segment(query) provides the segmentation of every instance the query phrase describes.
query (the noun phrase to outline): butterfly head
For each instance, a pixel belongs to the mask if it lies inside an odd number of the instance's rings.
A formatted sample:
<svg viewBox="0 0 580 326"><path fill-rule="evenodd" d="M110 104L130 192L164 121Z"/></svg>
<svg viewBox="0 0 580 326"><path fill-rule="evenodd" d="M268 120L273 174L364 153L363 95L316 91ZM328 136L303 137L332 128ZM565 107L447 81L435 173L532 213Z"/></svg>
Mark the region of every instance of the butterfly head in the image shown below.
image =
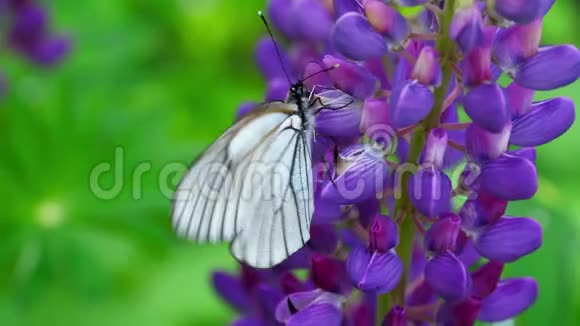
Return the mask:
<svg viewBox="0 0 580 326"><path fill-rule="evenodd" d="M310 93L306 88L303 81L299 81L293 84L292 84L289 90L288 98L287 102L291 103L295 103L299 105L299 106L304 105L308 102L308 99L310 95Z"/></svg>

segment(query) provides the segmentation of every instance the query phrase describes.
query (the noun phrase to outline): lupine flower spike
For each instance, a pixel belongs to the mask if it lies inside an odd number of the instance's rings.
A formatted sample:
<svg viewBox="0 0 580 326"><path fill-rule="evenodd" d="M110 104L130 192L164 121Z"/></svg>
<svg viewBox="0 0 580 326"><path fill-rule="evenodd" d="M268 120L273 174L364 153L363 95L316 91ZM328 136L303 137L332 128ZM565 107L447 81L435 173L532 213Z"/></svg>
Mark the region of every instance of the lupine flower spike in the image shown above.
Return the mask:
<svg viewBox="0 0 580 326"><path fill-rule="evenodd" d="M532 277L523 275L513 278L502 278L504 266L536 251L542 244L542 225L531 217L506 216L508 203L532 198L538 189L535 148L562 136L575 121L575 104L565 96L534 102L534 93L573 84L580 76L580 51L573 45L540 45L543 18L555 1L543 0L489 0L485 1L271 0L268 5L269 18L287 46L280 49L280 60L267 40L258 41L255 59L268 85L265 100L284 100L289 85L283 70L295 78L331 67L338 67L307 81L310 89L318 84L314 95L331 109L316 111L316 140L313 146L314 214L308 244L281 264L262 271L242 264L239 275L217 272L212 277L217 293L240 314L234 325L410 325L473 325L476 321L495 322L513 318L531 308L542 289ZM62 47L54 38L44 38L45 15L34 7L25 10L13 8L15 17L11 41L14 48L41 62L53 62ZM406 6L423 6L416 16L404 16L399 9ZM256 105L249 101L240 106L239 118ZM462 109L470 121L458 120ZM452 178L450 168L462 171Z"/></svg>

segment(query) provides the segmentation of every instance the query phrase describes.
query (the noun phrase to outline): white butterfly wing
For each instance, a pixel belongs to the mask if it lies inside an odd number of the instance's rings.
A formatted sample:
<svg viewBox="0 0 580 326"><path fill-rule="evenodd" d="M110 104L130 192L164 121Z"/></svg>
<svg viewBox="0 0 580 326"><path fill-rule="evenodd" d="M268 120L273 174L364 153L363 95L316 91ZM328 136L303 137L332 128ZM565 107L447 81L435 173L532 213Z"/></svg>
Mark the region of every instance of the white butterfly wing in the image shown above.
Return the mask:
<svg viewBox="0 0 580 326"><path fill-rule="evenodd" d="M200 242L232 241L232 254L238 259L256 267L269 267L280 262L302 247L309 238L309 229L313 208L312 174L310 160L310 132L302 129L302 119L294 113L296 106L282 103L268 103L229 129L204 152L183 178L177 190L172 213L173 225L179 235Z"/></svg>
<svg viewBox="0 0 580 326"><path fill-rule="evenodd" d="M310 152L310 132L302 130L302 119L294 114L284 121L267 141L257 148L243 179L242 194L246 200L240 202L239 209L246 217L245 224L232 242L231 251L236 258L256 267L269 267L277 264L302 247L310 239L309 232L313 208L313 191Z"/></svg>

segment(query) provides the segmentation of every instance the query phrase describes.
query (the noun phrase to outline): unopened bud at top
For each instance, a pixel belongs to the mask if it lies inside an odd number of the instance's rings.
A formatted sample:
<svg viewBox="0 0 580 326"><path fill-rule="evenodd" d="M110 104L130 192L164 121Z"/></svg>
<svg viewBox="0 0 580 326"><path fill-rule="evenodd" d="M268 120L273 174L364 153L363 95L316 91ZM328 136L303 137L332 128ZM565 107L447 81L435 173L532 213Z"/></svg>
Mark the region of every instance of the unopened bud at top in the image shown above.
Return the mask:
<svg viewBox="0 0 580 326"><path fill-rule="evenodd" d="M369 249L372 251L386 252L390 250L395 247L398 243L399 239L398 233L398 229L396 224L391 218L382 216L378 216L373 219L369 232Z"/></svg>
<svg viewBox="0 0 580 326"><path fill-rule="evenodd" d="M425 85L433 86L437 86L441 83L442 73L441 67L439 64L435 50L432 47L426 46L421 51L412 72L411 77L412 79L416 80Z"/></svg>
<svg viewBox="0 0 580 326"><path fill-rule="evenodd" d="M447 147L448 137L447 132L442 128L436 128L431 130L426 141L425 150L423 158L423 162L435 165L435 166L440 168L442 167Z"/></svg>
<svg viewBox="0 0 580 326"><path fill-rule="evenodd" d="M365 13L371 25L378 32L384 36L391 47L399 47L402 43L410 34L410 27L404 16L403 16L395 9L382 1L374 0L370 0L365 3Z"/></svg>

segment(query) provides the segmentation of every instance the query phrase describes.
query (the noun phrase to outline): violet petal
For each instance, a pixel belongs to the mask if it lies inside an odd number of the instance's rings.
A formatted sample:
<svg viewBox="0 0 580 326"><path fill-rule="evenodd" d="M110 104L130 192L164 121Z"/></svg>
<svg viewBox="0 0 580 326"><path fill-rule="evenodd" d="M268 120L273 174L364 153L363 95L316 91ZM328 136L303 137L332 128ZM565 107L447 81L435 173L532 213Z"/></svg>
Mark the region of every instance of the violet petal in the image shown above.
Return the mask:
<svg viewBox="0 0 580 326"><path fill-rule="evenodd" d="M346 265L347 272L355 286L362 291L380 294L390 292L398 283L402 275L403 267L401 259L393 252L382 253L378 252L373 252L364 247L360 246L353 249L347 258Z"/></svg>
<svg viewBox="0 0 580 326"><path fill-rule="evenodd" d="M575 120L575 107L574 103L570 98L560 97L549 100L533 104L529 112L513 121L512 133L510 137L510 143L515 145L528 147L537 146L547 143L563 134L571 127Z"/></svg>
<svg viewBox="0 0 580 326"><path fill-rule="evenodd" d="M384 37L374 30L368 20L362 15L357 13L351 12L340 17L337 21L332 33L332 40L337 51L349 58L355 60L363 60L380 57L387 53L388 49Z"/></svg>
<svg viewBox="0 0 580 326"><path fill-rule="evenodd" d="M536 221L532 219L523 217L511 218L503 217L495 223L485 228L475 239L474 244L479 253L483 256L497 262L512 262L537 250L542 245L542 229L540 224Z"/></svg>
<svg viewBox="0 0 580 326"><path fill-rule="evenodd" d="M504 127L508 122L510 118L507 108L506 102L502 88L495 84L482 84L482 85L475 87L466 94L463 99L465 111L472 120L475 123L481 127L490 131L493 133L498 133L502 131Z"/></svg>
<svg viewBox="0 0 580 326"><path fill-rule="evenodd" d="M527 159L507 154L503 154L500 158L486 163L481 170L480 180L482 189L492 195L501 199L510 200L521 200L531 198L537 191L538 187L537 172L534 164Z"/></svg>
<svg viewBox="0 0 580 326"><path fill-rule="evenodd" d="M438 255L428 262L425 269L425 279L436 294L448 301L458 301L466 297L471 292L471 279L469 274L462 262L451 252L446 252L446 253Z"/></svg>
<svg viewBox="0 0 580 326"><path fill-rule="evenodd" d="M536 301L538 293L538 284L533 278L515 278L501 281L495 291L483 301L478 319L485 322L495 322L508 319L520 314L531 306Z"/></svg>
<svg viewBox="0 0 580 326"><path fill-rule="evenodd" d="M514 74L514 78L517 83L524 87L536 90L550 90L562 87L570 84L577 80L580 76L580 52L574 45L559 45L540 48L537 54L523 63Z"/></svg>

